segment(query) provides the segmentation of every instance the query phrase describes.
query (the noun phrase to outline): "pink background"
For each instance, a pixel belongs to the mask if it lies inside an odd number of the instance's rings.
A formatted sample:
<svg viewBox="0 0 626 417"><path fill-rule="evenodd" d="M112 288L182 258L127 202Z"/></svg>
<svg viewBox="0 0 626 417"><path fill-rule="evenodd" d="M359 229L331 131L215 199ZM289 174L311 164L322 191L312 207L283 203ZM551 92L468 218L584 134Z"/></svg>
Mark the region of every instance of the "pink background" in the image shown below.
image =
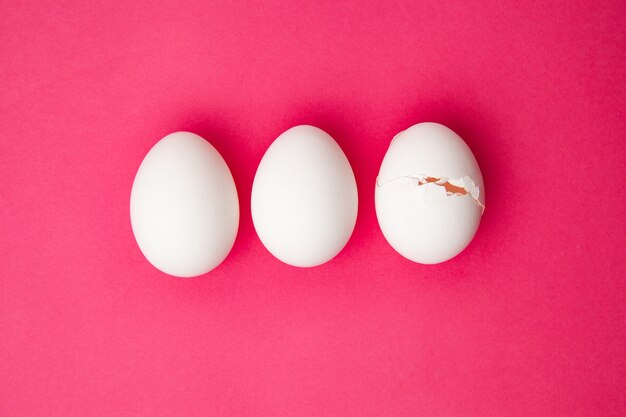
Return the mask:
<svg viewBox="0 0 626 417"><path fill-rule="evenodd" d="M3 1L0 14L0 416L623 416L626 412L626 214L623 184L626 173L626 5L623 1L503 2L441 1L419 2L266 2L262 4L223 2L103 2L83 3ZM143 156L158 139L176 130L191 130L210 140L227 160L238 186L242 211L240 230L232 253L220 267L203 277L185 281L161 274L142 257L131 232L128 209L131 184ZM424 266L402 259L385 241L376 222L373 200L375 176L392 135L422 120L445 123L465 138L477 157L486 181L487 209L475 240L459 257L440 265ZM266 251L253 230L249 207L251 185L256 167L268 145L286 128L304 123L317 125L335 137L351 161L359 186L360 210L354 235L340 256L319 268L299 269L282 264Z"/></svg>

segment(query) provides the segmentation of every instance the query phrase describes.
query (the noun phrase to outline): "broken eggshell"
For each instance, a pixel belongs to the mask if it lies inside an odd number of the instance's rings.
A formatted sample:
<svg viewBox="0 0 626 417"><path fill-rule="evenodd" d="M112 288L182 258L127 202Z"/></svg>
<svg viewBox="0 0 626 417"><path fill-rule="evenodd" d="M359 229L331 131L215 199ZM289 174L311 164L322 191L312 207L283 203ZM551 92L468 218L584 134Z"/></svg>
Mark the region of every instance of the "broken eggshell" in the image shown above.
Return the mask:
<svg viewBox="0 0 626 417"><path fill-rule="evenodd" d="M375 191L375 202L377 218L384 236L391 246L403 256L415 262L426 264L434 264L446 261L460 253L472 240L478 228L485 205L485 197L483 179L478 165L470 149L460 136L445 126L435 123L419 123L398 134L393 138L380 168Z"/></svg>

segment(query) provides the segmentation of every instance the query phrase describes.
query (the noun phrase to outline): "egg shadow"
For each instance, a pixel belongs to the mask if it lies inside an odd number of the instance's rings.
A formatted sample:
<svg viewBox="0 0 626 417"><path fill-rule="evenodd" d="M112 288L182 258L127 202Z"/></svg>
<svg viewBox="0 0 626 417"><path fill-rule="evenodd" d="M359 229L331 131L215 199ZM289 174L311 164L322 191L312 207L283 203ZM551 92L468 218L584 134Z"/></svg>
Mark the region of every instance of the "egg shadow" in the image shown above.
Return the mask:
<svg viewBox="0 0 626 417"><path fill-rule="evenodd" d="M364 144L364 133L362 129L362 119L357 118L356 112L351 112L347 104L326 101L322 102L309 101L294 107L292 111L279 120L283 130L278 132L276 136L291 127L305 124L317 127L325 131L338 143L348 160L355 176L358 195L358 212L354 230L344 249L332 260L320 267L330 267L339 266L342 257L354 257L359 246L363 245L369 232L363 227L367 217L374 216L373 203L374 186L370 179L372 168L377 171L378 167L372 167L368 157L369 153L367 148Z"/></svg>
<svg viewBox="0 0 626 417"><path fill-rule="evenodd" d="M227 267L229 263L242 261L245 256L246 249L249 245L249 236L254 233L250 212L250 196L255 167L251 167L249 163L250 158L249 139L236 123L232 123L229 119L204 111L196 111L192 109L173 116L167 125L171 131L188 131L199 135L211 143L224 159L233 177L238 194L240 214L239 227L233 247L227 257L215 270Z"/></svg>
<svg viewBox="0 0 626 417"><path fill-rule="evenodd" d="M415 124L423 122L435 122L445 125L457 133L468 145L475 157L482 173L484 183L486 208L484 213L476 236L470 245L459 255L446 263L470 257L475 248L475 242L482 240L497 239L502 233L508 222L502 220L509 215L507 209L508 205L502 203L506 195L506 188L510 186L508 179L516 177L506 162L507 144L499 127L501 123L486 109L448 99L440 99L421 103L410 109L399 118L398 123L403 125L398 132Z"/></svg>

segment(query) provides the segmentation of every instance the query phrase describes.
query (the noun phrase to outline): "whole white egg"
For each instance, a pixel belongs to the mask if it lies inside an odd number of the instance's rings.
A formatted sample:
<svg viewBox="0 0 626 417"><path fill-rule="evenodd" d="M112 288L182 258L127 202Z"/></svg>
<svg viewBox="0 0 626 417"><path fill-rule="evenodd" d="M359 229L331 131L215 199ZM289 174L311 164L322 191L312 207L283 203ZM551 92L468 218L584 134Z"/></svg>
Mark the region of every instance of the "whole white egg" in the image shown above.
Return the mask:
<svg viewBox="0 0 626 417"><path fill-rule="evenodd" d="M413 261L425 264L433 264L445 261L459 254L472 240L478 228L485 205L485 193L482 176L477 162L467 144L451 129L436 123L419 123L394 136L380 168L375 191L375 204L378 221L384 236L393 248L403 256Z"/></svg>
<svg viewBox="0 0 626 417"><path fill-rule="evenodd" d="M255 229L264 246L278 259L293 266L310 267L325 263L337 255L347 243L354 229L358 207L358 198L355 178L347 157L332 137L322 130L313 126L301 125L287 130L274 141L263 156L254 179L251 200L251 212Z"/></svg>
<svg viewBox="0 0 626 417"><path fill-rule="evenodd" d="M215 148L200 136L187 132L176 132L165 137L155 144L145 157L138 170L132 188L130 202L130 215L133 232L140 249L149 262L164 273L180 277L191 277L203 274L213 269L223 261L234 244L239 222L239 203L234 181L226 162Z"/></svg>

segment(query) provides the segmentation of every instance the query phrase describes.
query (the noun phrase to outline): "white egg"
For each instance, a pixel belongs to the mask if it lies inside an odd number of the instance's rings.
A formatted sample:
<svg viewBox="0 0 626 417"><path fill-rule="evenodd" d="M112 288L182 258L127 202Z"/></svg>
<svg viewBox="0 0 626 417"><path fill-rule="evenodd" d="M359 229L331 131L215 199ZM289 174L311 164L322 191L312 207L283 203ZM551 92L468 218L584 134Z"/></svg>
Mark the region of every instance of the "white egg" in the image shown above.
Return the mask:
<svg viewBox="0 0 626 417"><path fill-rule="evenodd" d="M375 203L378 222L385 237L392 247L403 256L413 261L425 264L433 264L445 261L459 254L472 240L477 230L485 205L485 196L483 180L479 167L469 147L457 134L445 126L435 123L420 123L394 136L380 168L375 191Z"/></svg>
<svg viewBox="0 0 626 417"><path fill-rule="evenodd" d="M325 131L312 126L302 125L291 128L279 136L267 150L259 165L253 184L251 200L251 210L254 226L263 244L275 257L288 264L301 267L311 267L327 262L341 251L351 236L356 221L358 205L357 189L354 174L345 155L337 143Z"/></svg>
<svg viewBox="0 0 626 417"><path fill-rule="evenodd" d="M239 203L234 181L226 162L214 147L200 136L187 132L177 132L164 137L148 152L140 166L133 184L130 201L130 214L133 233L142 252L152 265L165 273L180 277L191 277L203 274L213 269L223 261L232 248L237 233L239 221Z"/></svg>

